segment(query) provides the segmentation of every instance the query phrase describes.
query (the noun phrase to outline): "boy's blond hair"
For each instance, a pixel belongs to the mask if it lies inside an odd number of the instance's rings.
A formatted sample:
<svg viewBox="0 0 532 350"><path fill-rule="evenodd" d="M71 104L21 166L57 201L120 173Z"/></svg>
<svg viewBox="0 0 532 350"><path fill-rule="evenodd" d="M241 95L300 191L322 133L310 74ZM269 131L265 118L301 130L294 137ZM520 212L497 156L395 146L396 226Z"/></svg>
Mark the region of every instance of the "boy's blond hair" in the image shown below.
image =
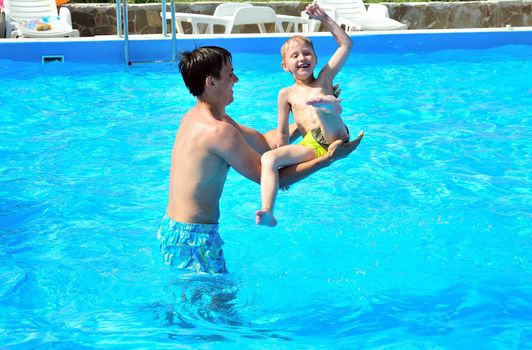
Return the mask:
<svg viewBox="0 0 532 350"><path fill-rule="evenodd" d="M315 55L315 52L312 41L308 38L305 36L299 35L295 35L291 37L282 45L281 50L281 55L283 60L287 52L289 47L294 43L306 44L306 45L310 46Z"/></svg>

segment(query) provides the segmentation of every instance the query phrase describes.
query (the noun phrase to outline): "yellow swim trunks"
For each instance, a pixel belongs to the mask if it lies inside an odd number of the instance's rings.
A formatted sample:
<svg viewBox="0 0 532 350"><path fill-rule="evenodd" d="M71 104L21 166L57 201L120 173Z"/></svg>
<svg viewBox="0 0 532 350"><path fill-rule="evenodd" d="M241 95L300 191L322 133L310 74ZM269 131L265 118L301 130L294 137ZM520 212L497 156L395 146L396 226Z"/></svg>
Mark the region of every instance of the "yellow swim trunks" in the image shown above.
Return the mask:
<svg viewBox="0 0 532 350"><path fill-rule="evenodd" d="M326 141L323 135L320 127L313 129L307 133L299 143L299 145L310 147L314 149L317 158L322 156L327 152L329 145ZM349 129L345 125L347 135L349 135ZM349 141L349 136L344 141L345 142Z"/></svg>
<svg viewBox="0 0 532 350"><path fill-rule="evenodd" d="M299 145L313 148L315 152L317 158L322 156L327 152L328 144L326 144L320 128L315 128L308 132L299 143ZM318 142L319 139L322 143Z"/></svg>

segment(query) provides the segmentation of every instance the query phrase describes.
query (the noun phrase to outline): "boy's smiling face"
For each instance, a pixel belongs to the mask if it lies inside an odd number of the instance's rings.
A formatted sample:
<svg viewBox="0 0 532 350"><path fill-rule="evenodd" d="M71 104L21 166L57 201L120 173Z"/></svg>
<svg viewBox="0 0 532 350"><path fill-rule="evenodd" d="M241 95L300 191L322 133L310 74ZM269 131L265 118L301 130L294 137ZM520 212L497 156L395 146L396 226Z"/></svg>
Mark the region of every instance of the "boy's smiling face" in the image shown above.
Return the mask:
<svg viewBox="0 0 532 350"><path fill-rule="evenodd" d="M306 43L296 42L292 42L285 52L281 66L282 66L284 70L291 73L295 79L305 80L312 76L317 62L317 58L312 47Z"/></svg>

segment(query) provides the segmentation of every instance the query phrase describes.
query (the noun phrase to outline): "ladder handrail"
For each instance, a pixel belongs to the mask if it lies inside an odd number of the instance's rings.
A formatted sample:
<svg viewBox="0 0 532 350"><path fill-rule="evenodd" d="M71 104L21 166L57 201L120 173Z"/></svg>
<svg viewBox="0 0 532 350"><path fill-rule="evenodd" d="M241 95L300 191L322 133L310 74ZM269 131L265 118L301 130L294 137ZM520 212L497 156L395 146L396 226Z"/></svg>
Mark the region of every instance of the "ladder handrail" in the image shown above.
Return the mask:
<svg viewBox="0 0 532 350"><path fill-rule="evenodd" d="M172 62L175 62L177 53L176 30L175 6L175 0L171 0L171 21L172 41ZM164 19L165 23L166 21L166 15Z"/></svg>
<svg viewBox="0 0 532 350"><path fill-rule="evenodd" d="M120 37L122 36L122 17L121 15L122 11L121 6L121 2L120 0L116 0L116 20L117 32L117 36Z"/></svg>
<svg viewBox="0 0 532 350"><path fill-rule="evenodd" d="M166 8L166 0L162 0L161 5L162 9L161 13L162 11L162 32L163 36L167 36L167 32L166 13L167 13ZM121 0L117 0L119 1Z"/></svg>
<svg viewBox="0 0 532 350"><path fill-rule="evenodd" d="M128 4L127 0L123 0L123 16L120 16L120 0L116 0L117 2L117 33L119 38L121 35L120 30L123 21L125 60L127 65L132 65L130 53L129 36ZM171 0L171 22L172 38L171 36L172 44L172 55L171 62L175 62L177 54L176 22L175 15L175 0ZM162 18L163 24L163 36L167 36L166 31L166 1L162 0L163 5L163 14Z"/></svg>
<svg viewBox="0 0 532 350"><path fill-rule="evenodd" d="M125 54L125 60L127 65L131 65L130 57L129 40L129 28L127 0L123 0L124 13L123 17L124 27L124 34Z"/></svg>

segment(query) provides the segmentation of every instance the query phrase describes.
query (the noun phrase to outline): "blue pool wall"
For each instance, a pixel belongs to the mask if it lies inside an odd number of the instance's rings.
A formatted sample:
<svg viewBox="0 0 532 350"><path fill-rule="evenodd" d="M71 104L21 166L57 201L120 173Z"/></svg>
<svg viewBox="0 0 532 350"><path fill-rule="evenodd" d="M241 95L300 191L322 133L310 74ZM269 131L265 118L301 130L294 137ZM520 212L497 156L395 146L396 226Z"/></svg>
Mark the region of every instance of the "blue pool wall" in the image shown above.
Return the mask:
<svg viewBox="0 0 532 350"><path fill-rule="evenodd" d="M391 53L412 52L419 53L450 49L483 49L506 45L532 45L532 30L497 30L490 31L425 31L415 32L411 31L387 33L357 33L351 35L355 45L354 52L365 53ZM125 54L125 42L120 37L107 38L64 38L53 40L0 40L0 60L6 60L32 62L42 62L43 56L63 56L65 62L76 63L103 63L107 64L126 63ZM176 52L192 49L197 46L212 45L225 47L233 53L278 53L281 46L289 35L234 35L214 37L179 37L176 42ZM144 39L140 35L129 40L130 61L134 63L164 60L170 60L172 56L172 41L170 37L151 37ZM308 35L312 39L319 54L322 50L326 52L337 47L331 35Z"/></svg>

